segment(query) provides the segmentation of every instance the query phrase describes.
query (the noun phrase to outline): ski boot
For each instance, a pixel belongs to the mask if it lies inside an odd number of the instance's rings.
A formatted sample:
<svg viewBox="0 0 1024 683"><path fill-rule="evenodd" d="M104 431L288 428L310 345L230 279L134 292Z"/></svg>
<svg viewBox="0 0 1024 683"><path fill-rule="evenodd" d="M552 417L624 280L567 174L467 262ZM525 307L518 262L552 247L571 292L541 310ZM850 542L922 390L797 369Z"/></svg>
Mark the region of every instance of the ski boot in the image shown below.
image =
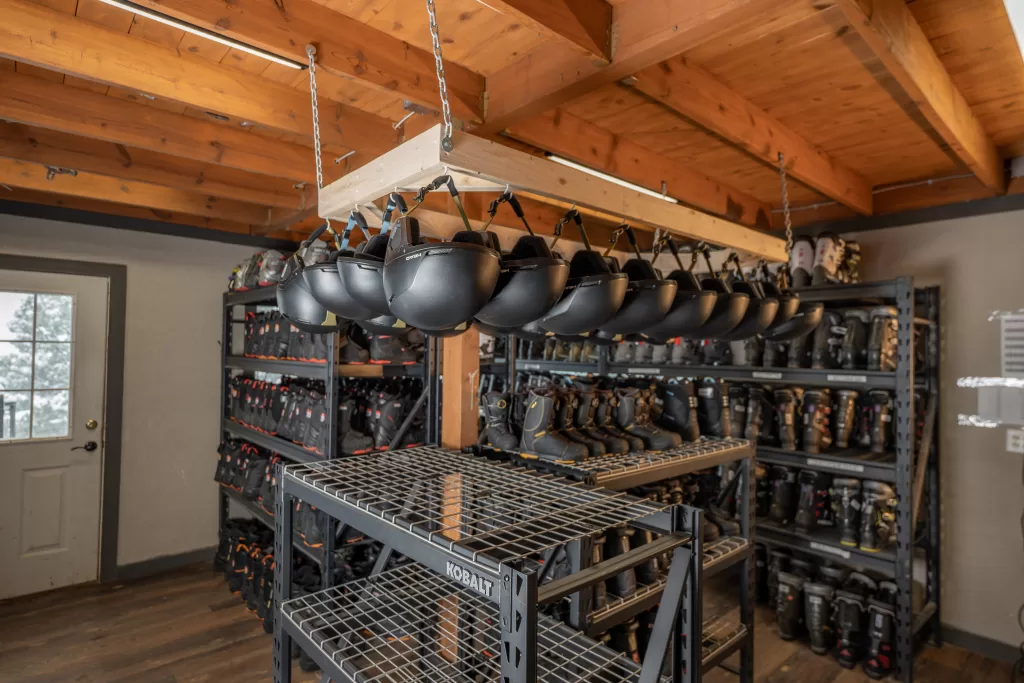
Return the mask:
<svg viewBox="0 0 1024 683"><path fill-rule="evenodd" d="M799 532L809 534L821 525L829 525L831 521L831 511L829 497L829 489L831 482L831 476L824 473L804 470L799 473L799 496L796 513L794 519L794 528Z"/></svg>
<svg viewBox="0 0 1024 683"><path fill-rule="evenodd" d="M896 513L897 499L894 489L884 482L864 481L862 487L862 501L859 548L863 551L875 553L887 548L895 537L896 529Z"/></svg>
<svg viewBox="0 0 1024 683"><path fill-rule="evenodd" d="M743 340L729 342L733 366L751 367L760 367L763 361L765 343L760 336L754 336Z"/></svg>
<svg viewBox="0 0 1024 683"><path fill-rule="evenodd" d="M772 494L768 517L771 521L782 526L787 526L793 519L796 494L796 471L788 466L776 465L771 468L772 476Z"/></svg>
<svg viewBox="0 0 1024 683"><path fill-rule="evenodd" d="M763 518L769 515L770 504L772 495L772 486L768 470L764 465L756 464L754 469L755 479L755 516L759 518Z"/></svg>
<svg viewBox="0 0 1024 683"><path fill-rule="evenodd" d="M845 310L843 322L845 329L841 350L843 370L863 369L867 367L867 350L869 331L871 323L870 311L863 309L858 308Z"/></svg>
<svg viewBox="0 0 1024 683"><path fill-rule="evenodd" d="M837 235L830 233L822 233L817 238L816 242L812 275L812 286L818 286L836 282L839 266L843 259L845 248L843 240Z"/></svg>
<svg viewBox="0 0 1024 683"><path fill-rule="evenodd" d="M697 402L695 395L693 383L687 379L672 383L664 382L657 383L656 395L661 402L662 412L656 422L659 426L676 433L683 437L684 441L696 441L700 436Z"/></svg>
<svg viewBox="0 0 1024 683"><path fill-rule="evenodd" d="M830 392L826 389L809 389L804 392L803 403L803 419L804 423L803 444L803 450L808 453L817 454L831 446L832 439L829 427L829 414L831 410Z"/></svg>
<svg viewBox="0 0 1024 683"><path fill-rule="evenodd" d="M797 409L795 392L791 389L776 389L773 394L774 398L777 428L780 446L783 450L795 451L797 447L796 438L796 415Z"/></svg>
<svg viewBox="0 0 1024 683"><path fill-rule="evenodd" d="M767 584L767 592L768 602L770 606L775 607L777 603L779 583L779 574L788 571L790 566L791 555L788 550L781 548L769 549L768 555Z"/></svg>
<svg viewBox="0 0 1024 683"><path fill-rule="evenodd" d="M856 411L858 395L857 391L844 389L836 391L833 407L834 429L834 445L839 448L849 448L850 440L856 421Z"/></svg>
<svg viewBox="0 0 1024 683"><path fill-rule="evenodd" d="M621 342L614 347L612 358L612 362L618 364L626 364L634 362L636 357L636 344L632 342Z"/></svg>
<svg viewBox="0 0 1024 683"><path fill-rule="evenodd" d="M826 310L821 321L812 335L811 356L811 368L818 369L833 369L841 367L841 351L843 339L845 332L842 315L838 311Z"/></svg>
<svg viewBox="0 0 1024 683"><path fill-rule="evenodd" d="M794 338L789 343L787 359L785 367L792 369L796 369L809 367L810 361L810 350L812 337L814 333L812 332L802 337Z"/></svg>
<svg viewBox="0 0 1024 683"><path fill-rule="evenodd" d="M689 339L679 338L673 346L670 360L671 364L678 365L696 365L700 364L700 349L698 341Z"/></svg>
<svg viewBox="0 0 1024 683"><path fill-rule="evenodd" d="M732 356L729 342L721 340L711 339L713 340L705 340L702 349L703 364L713 366L728 366L732 365Z"/></svg>
<svg viewBox="0 0 1024 683"><path fill-rule="evenodd" d="M777 624L780 638L787 641L792 640L798 637L803 623L803 595L805 579L787 571L779 571L778 576L778 591L776 607Z"/></svg>
<svg viewBox="0 0 1024 683"><path fill-rule="evenodd" d="M879 587L877 595L868 599L868 639L867 658L863 665L864 672L873 680L878 680L886 677L891 673L893 664L893 647L898 589L895 583L887 581L879 582Z"/></svg>
<svg viewBox="0 0 1024 683"><path fill-rule="evenodd" d="M860 496L861 490L861 481L851 478L834 478L832 483L831 498L835 520L841 534L841 545L853 547L858 547L860 526L861 506Z"/></svg>
<svg viewBox="0 0 1024 683"><path fill-rule="evenodd" d="M834 645L835 637L831 624L831 616L833 603L835 596L835 587L824 582L806 582L804 586L805 604L804 608L806 624L809 636L811 650L817 655L825 655Z"/></svg>
<svg viewBox="0 0 1024 683"><path fill-rule="evenodd" d="M815 258L815 246L813 238L802 236L794 239L789 255L789 268L792 275L792 284L794 288L807 287L811 284Z"/></svg>
<svg viewBox="0 0 1024 683"><path fill-rule="evenodd" d="M586 446L570 440L563 435L553 430L555 407L555 399L548 393L539 393L531 392L524 417L520 446L521 453L559 462L575 462L586 458L588 453Z"/></svg>
<svg viewBox="0 0 1024 683"><path fill-rule="evenodd" d="M749 392L747 386L736 384L730 384L727 391L729 407L730 423L730 436L734 436L738 438L744 433L748 420L747 413L747 409L749 398Z"/></svg>
<svg viewBox="0 0 1024 683"><path fill-rule="evenodd" d="M835 593L835 625L837 633L837 647L834 655L837 662L843 668L852 669L864 654L864 620L867 598L877 590L875 582L863 574L854 571Z"/></svg>
<svg viewBox="0 0 1024 683"><path fill-rule="evenodd" d="M886 390L873 390L868 393L867 400L867 408L869 420L868 429L868 434L871 452L878 454L885 453L888 447L892 414L892 398Z"/></svg>
<svg viewBox="0 0 1024 683"><path fill-rule="evenodd" d="M714 437L727 438L731 436L731 423L728 393L728 384L724 381L710 378L706 378L697 387L697 406L700 434Z"/></svg>
<svg viewBox="0 0 1024 683"><path fill-rule="evenodd" d="M486 441L493 448L504 451L515 451L519 444L519 440L509 427L510 395L497 392L485 393L483 404Z"/></svg>
<svg viewBox="0 0 1024 683"><path fill-rule="evenodd" d="M616 391L616 395L619 401L619 405L616 411L616 422L625 432L641 439L646 450L661 451L667 450L682 444L682 439L679 434L658 428L654 424L649 422L648 406L649 392L633 387L619 387Z"/></svg>
<svg viewBox="0 0 1024 683"><path fill-rule="evenodd" d="M607 603L607 595L606 586L604 581L599 581L594 583L593 588L593 600L592 609L597 610L603 608ZM604 533L594 537L592 541L592 566L599 564L604 561L604 548L606 541Z"/></svg>
<svg viewBox="0 0 1024 683"><path fill-rule="evenodd" d="M867 370L892 372L896 370L897 363L896 354L898 335L898 310L894 307L888 306L876 307L871 312L871 326L867 350Z"/></svg>
<svg viewBox="0 0 1024 683"><path fill-rule="evenodd" d="M630 537L634 536L635 530L624 525L619 525L606 530L605 557L609 559L626 554L630 551ZM636 593L637 580L634 568L629 568L607 580L606 584L608 593L623 598L629 598Z"/></svg>
<svg viewBox="0 0 1024 683"><path fill-rule="evenodd" d="M755 600L761 604L767 604L768 600L768 553L767 548L763 544L755 543L754 548L755 578Z"/></svg>
<svg viewBox="0 0 1024 683"><path fill-rule="evenodd" d="M717 527L721 536L739 536L741 532L741 526L732 519L730 514L718 506L718 501L722 479L716 472L707 472L697 473L698 492L693 504L704 509L706 521Z"/></svg>
<svg viewBox="0 0 1024 683"><path fill-rule="evenodd" d="M789 348L789 343L784 341L766 341L762 361L762 367L768 368L777 367L786 367L787 363Z"/></svg>

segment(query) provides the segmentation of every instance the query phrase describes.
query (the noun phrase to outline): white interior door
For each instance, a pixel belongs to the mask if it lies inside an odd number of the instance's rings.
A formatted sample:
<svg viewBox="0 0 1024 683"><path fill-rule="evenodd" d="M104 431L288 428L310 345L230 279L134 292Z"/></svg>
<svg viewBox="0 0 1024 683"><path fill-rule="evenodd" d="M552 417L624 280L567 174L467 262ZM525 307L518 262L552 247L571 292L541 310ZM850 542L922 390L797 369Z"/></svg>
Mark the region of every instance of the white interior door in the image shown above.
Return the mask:
<svg viewBox="0 0 1024 683"><path fill-rule="evenodd" d="M98 277L0 270L0 523L0 599L98 579L99 554L107 320L108 314L108 279Z"/></svg>

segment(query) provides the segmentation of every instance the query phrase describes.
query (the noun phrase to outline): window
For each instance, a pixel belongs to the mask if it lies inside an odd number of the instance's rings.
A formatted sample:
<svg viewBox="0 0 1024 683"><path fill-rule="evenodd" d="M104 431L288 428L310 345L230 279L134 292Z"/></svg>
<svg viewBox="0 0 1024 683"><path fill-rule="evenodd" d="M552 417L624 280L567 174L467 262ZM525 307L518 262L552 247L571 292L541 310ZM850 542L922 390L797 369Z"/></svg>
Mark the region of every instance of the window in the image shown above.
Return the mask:
<svg viewBox="0 0 1024 683"><path fill-rule="evenodd" d="M74 295L61 294L0 291L0 441L69 437L74 305Z"/></svg>

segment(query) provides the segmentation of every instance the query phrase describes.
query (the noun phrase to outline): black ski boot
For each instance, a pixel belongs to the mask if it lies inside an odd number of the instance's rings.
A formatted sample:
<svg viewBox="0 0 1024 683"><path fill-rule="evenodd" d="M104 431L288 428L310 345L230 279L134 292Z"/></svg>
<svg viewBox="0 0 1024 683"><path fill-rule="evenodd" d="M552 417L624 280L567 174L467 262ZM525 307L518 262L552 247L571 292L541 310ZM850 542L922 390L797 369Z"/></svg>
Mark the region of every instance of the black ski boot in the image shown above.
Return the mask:
<svg viewBox="0 0 1024 683"><path fill-rule="evenodd" d="M398 396L389 395L383 397L384 400L379 403L378 414L374 435L376 450L381 451L389 450L391 443L395 438L404 419L404 405Z"/></svg>
<svg viewBox="0 0 1024 683"><path fill-rule="evenodd" d="M616 413L617 424L627 433L640 438L643 442L645 450L662 451L681 445L682 440L679 434L658 428L647 420L647 392L634 387L619 387L616 392L619 403Z"/></svg>
<svg viewBox="0 0 1024 683"><path fill-rule="evenodd" d="M713 366L728 366L732 365L732 355L729 342L715 339L711 339L704 342L702 349L703 364Z"/></svg>
<svg viewBox="0 0 1024 683"><path fill-rule="evenodd" d="M863 665L864 672L872 679L877 680L887 677L892 672L894 653L893 647L898 589L895 583L887 581L879 582L878 594L868 599L868 639L867 658Z"/></svg>
<svg viewBox="0 0 1024 683"><path fill-rule="evenodd" d="M772 476L772 495L768 518L773 522L783 526L789 525L792 520L795 512L794 508L796 501L796 471L788 466L776 465L771 468Z"/></svg>
<svg viewBox="0 0 1024 683"><path fill-rule="evenodd" d="M558 432L553 431L555 400L550 394L531 392L525 413L520 444L520 449L523 454L536 456L548 460L567 462L574 462L586 458L588 451L584 445L574 442Z"/></svg>
<svg viewBox="0 0 1024 683"><path fill-rule="evenodd" d="M871 328L868 341L867 370L884 371L891 372L896 370L897 363L896 354L898 335L898 311L895 307L883 306L871 310Z"/></svg>
<svg viewBox="0 0 1024 683"><path fill-rule="evenodd" d="M754 336L743 340L730 342L730 348L733 366L750 367L761 367L763 359L765 343L760 336Z"/></svg>
<svg viewBox="0 0 1024 683"><path fill-rule="evenodd" d="M789 343L784 341L766 341L762 361L762 367L768 368L775 367L786 367L788 356Z"/></svg>
<svg viewBox="0 0 1024 683"><path fill-rule="evenodd" d="M747 411L749 396L749 390L745 385L733 384L728 386L728 396L730 420L730 435L739 439L744 432L748 421Z"/></svg>
<svg viewBox="0 0 1024 683"><path fill-rule="evenodd" d="M662 412L656 422L660 426L678 434L686 441L695 442L700 436L699 421L694 386L690 380L681 380L677 382L662 382L657 385L656 394L661 401Z"/></svg>
<svg viewBox="0 0 1024 683"><path fill-rule="evenodd" d="M861 504L860 498L861 484L859 480L851 478L834 478L832 484L831 497L836 523L841 533L841 544L846 546L857 547L859 539Z"/></svg>
<svg viewBox="0 0 1024 683"><path fill-rule="evenodd" d="M370 342L370 363L381 365L413 365L419 360L419 354L414 350L406 346L401 337L389 335L372 335Z"/></svg>
<svg viewBox="0 0 1024 683"><path fill-rule="evenodd" d="M871 318L869 310L857 308L844 311L844 322L845 332L842 345L842 367L847 370L862 369L867 368L867 349Z"/></svg>
<svg viewBox="0 0 1024 683"><path fill-rule="evenodd" d="M637 436L625 432L618 427L615 420L620 403L618 398L612 390L599 390L595 392L598 402L595 414L595 422L599 430L612 436L626 440L631 452L639 452L645 449L644 441Z"/></svg>
<svg viewBox="0 0 1024 683"><path fill-rule="evenodd" d="M593 602L592 609L597 610L603 608L607 603L607 593L604 580L593 583ZM599 564L604 560L605 556L604 551L606 541L604 533L594 537L592 543L592 566Z"/></svg>
<svg viewBox="0 0 1024 683"><path fill-rule="evenodd" d="M356 342L350 335L339 337L339 362L343 364L366 364L370 359L370 354L368 350Z"/></svg>
<svg viewBox="0 0 1024 683"><path fill-rule="evenodd" d="M790 389L776 389L773 394L774 398L777 429L780 447L785 450L795 451L797 447L796 438L796 415L797 409L795 392Z"/></svg>
<svg viewBox="0 0 1024 683"><path fill-rule="evenodd" d="M811 368L818 369L833 369L841 367L841 351L843 339L845 332L842 315L838 311L826 310L812 337L811 360Z"/></svg>
<svg viewBox="0 0 1024 683"><path fill-rule="evenodd" d="M630 551L630 538L635 532L633 528L622 525L609 528L606 532L605 555L607 559L626 554ZM632 597L636 592L636 573L632 567L609 579L606 583L608 593L623 598Z"/></svg>
<svg viewBox="0 0 1024 683"><path fill-rule="evenodd" d="M769 515L770 504L772 495L772 486L768 470L764 465L758 464L754 467L755 479L755 516L758 518L763 518Z"/></svg>
<svg viewBox="0 0 1024 683"><path fill-rule="evenodd" d="M818 568L816 563L812 560L798 556L794 556L790 561L790 566L789 573L807 580L813 580L817 575Z"/></svg>
<svg viewBox="0 0 1024 683"><path fill-rule="evenodd" d="M806 582L804 586L805 604L805 617L810 643L811 650L817 655L826 655L835 643L835 637L831 624L831 616L833 603L835 596L835 587L824 582Z"/></svg>
<svg viewBox="0 0 1024 683"><path fill-rule="evenodd" d="M857 400L859 395L857 391L842 389L835 393L832 416L834 424L834 445L839 448L848 448L850 444L850 439L856 423L856 416Z"/></svg>
<svg viewBox="0 0 1024 683"><path fill-rule="evenodd" d="M504 451L515 451L519 445L519 440L509 427L510 395L498 392L485 393L483 404L485 423L485 431L487 443L493 448Z"/></svg>
<svg viewBox="0 0 1024 683"><path fill-rule="evenodd" d="M804 423L803 444L803 450L808 453L817 454L831 446L832 439L829 424L829 414L831 410L831 399L828 389L809 389L804 392L803 403L803 419Z"/></svg>
<svg viewBox="0 0 1024 683"><path fill-rule="evenodd" d="M575 414L574 425L578 433L602 444L607 454L624 454L629 452L629 443L623 438L614 436L599 429L594 419L599 402L593 386L584 382L576 381L574 387L577 393L577 406Z"/></svg>
<svg viewBox="0 0 1024 683"><path fill-rule="evenodd" d="M837 633L837 647L834 658L843 668L852 669L864 654L864 620L867 597L875 592L877 588L874 581L863 574L854 571L835 593L835 625Z"/></svg>
<svg viewBox="0 0 1024 683"><path fill-rule="evenodd" d="M890 427L892 420L892 397L886 390L873 390L868 393L866 401L869 421L868 427L871 452L878 454L885 453L888 447L890 431Z"/></svg>
<svg viewBox="0 0 1024 683"><path fill-rule="evenodd" d="M718 506L718 500L721 489L722 478L716 473L712 471L696 473L699 490L693 504L706 510L705 519L718 528L721 536L739 536L741 532L741 526L732 519L728 512Z"/></svg>
<svg viewBox="0 0 1024 683"><path fill-rule="evenodd" d="M766 546L759 543L755 543L754 548L755 578L755 600L760 604L767 604L769 592L768 589L768 552Z"/></svg>
<svg viewBox="0 0 1024 683"><path fill-rule="evenodd" d="M658 581L660 573L659 557L654 557L635 567L635 575L639 584L650 585ZM654 539L652 531L641 529L637 529L630 539L630 549L636 549L646 544L652 543Z"/></svg>
<svg viewBox="0 0 1024 683"><path fill-rule="evenodd" d="M600 441L590 437L576 429L574 421L579 404L578 398L575 392L568 390L558 392L555 414L555 429L571 440L584 445L591 457L605 456L606 452L605 445Z"/></svg>
<svg viewBox="0 0 1024 683"><path fill-rule="evenodd" d="M636 619L632 619L625 623L614 627L610 631L611 638L610 647L614 650L620 652L637 664L641 663L637 635L639 624Z"/></svg>
<svg viewBox="0 0 1024 683"><path fill-rule="evenodd" d="M787 361L785 367L792 369L796 369L809 367L810 363L810 353L811 341L814 334L813 332L804 336L793 339L789 342Z"/></svg>
<svg viewBox="0 0 1024 683"><path fill-rule="evenodd" d="M829 496L829 490L832 480L831 475L804 469L799 475L799 498L794 519L794 527L797 531L805 534L810 533L822 525L830 525L831 519L831 512Z"/></svg>
<svg viewBox="0 0 1024 683"><path fill-rule="evenodd" d="M788 550L781 548L775 548L768 551L767 592L769 606L775 607L777 605L779 582L779 574L788 571L790 566L791 555Z"/></svg>
<svg viewBox="0 0 1024 683"><path fill-rule="evenodd" d="M356 407L355 399L348 399L339 405L339 432L340 438L338 447L343 455L357 455L372 452L374 448L374 438L355 430L351 423Z"/></svg>
<svg viewBox="0 0 1024 683"><path fill-rule="evenodd" d="M887 548L894 539L896 531L896 513L897 499L894 489L884 482L864 481L862 487L862 503L859 547L862 551L875 553Z"/></svg>
<svg viewBox="0 0 1024 683"><path fill-rule="evenodd" d="M779 583L776 610L777 622L780 639L788 641L799 637L803 621L803 594L805 579L801 577L786 571L779 571L778 576Z"/></svg>
<svg viewBox="0 0 1024 683"><path fill-rule="evenodd" d="M670 363L676 365L696 365L700 364L701 351L698 341L694 340L679 338L673 347L670 358Z"/></svg>
<svg viewBox="0 0 1024 683"><path fill-rule="evenodd" d="M697 399L697 408L700 433L705 436L712 436L726 438L731 436L731 423L727 382L710 378L706 378L696 387Z"/></svg>

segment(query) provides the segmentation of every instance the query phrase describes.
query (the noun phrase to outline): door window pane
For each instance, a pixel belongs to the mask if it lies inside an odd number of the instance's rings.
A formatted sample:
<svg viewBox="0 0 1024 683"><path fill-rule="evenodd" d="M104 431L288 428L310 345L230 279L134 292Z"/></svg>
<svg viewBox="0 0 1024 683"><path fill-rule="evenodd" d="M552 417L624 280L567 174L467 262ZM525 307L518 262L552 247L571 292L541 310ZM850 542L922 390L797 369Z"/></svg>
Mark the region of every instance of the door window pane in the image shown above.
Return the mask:
<svg viewBox="0 0 1024 683"><path fill-rule="evenodd" d="M31 434L32 438L52 438L69 436L69 391L39 391L33 392L32 425Z"/></svg>
<svg viewBox="0 0 1024 683"><path fill-rule="evenodd" d="M0 442L18 439L30 439L31 400L31 392L8 392L0 391Z"/></svg>
<svg viewBox="0 0 1024 683"><path fill-rule="evenodd" d="M70 342L72 338L73 300L72 295L56 294L38 294L36 301L36 341L55 341Z"/></svg>
<svg viewBox="0 0 1024 683"><path fill-rule="evenodd" d="M31 341L33 337L35 302L35 295L29 293L0 291L0 341Z"/></svg>
<svg viewBox="0 0 1024 683"><path fill-rule="evenodd" d="M71 343L49 342L47 343L37 343L35 347L35 371L33 382L33 389L66 389L70 387L71 381Z"/></svg>
<svg viewBox="0 0 1024 683"><path fill-rule="evenodd" d="M0 390L28 390L32 388L32 366L33 344L29 342L0 342Z"/></svg>

